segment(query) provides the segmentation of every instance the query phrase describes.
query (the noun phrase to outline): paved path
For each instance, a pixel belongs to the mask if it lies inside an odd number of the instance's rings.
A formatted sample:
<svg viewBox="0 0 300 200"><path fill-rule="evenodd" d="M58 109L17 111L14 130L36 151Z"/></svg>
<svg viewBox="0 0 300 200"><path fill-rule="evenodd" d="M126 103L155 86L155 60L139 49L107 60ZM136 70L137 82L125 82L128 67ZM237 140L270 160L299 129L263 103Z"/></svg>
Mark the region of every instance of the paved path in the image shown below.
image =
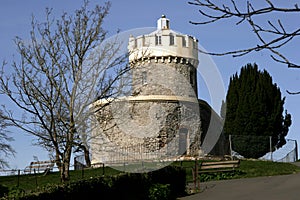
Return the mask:
<svg viewBox="0 0 300 200"><path fill-rule="evenodd" d="M209 182L201 183L201 192L187 197L180 198L180 200L263 200L300 200L300 173L295 174L269 177L261 177L255 178L239 179L219 181L213 181Z"/></svg>

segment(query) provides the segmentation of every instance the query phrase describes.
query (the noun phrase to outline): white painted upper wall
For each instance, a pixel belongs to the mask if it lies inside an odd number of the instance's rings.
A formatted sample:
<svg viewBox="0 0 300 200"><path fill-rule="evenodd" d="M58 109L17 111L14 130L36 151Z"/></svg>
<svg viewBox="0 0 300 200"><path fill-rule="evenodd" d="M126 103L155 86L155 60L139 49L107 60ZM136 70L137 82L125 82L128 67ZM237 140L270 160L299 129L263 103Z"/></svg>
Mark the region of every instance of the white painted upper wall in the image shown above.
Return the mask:
<svg viewBox="0 0 300 200"><path fill-rule="evenodd" d="M177 32L170 29L170 21L163 15L157 22L157 30L153 32L146 35L137 36L137 37L130 36L128 45L128 49L130 54L129 57L129 61L133 62L140 59L150 57L168 57L168 56L184 58L196 61L198 64L198 40L194 37Z"/></svg>

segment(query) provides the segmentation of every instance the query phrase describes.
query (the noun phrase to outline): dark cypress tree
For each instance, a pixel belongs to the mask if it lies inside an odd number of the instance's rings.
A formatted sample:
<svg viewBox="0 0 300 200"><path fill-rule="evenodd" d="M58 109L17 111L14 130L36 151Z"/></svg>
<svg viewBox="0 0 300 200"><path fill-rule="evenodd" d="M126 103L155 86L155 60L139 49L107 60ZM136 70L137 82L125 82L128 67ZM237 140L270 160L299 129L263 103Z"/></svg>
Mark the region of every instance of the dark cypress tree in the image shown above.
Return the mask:
<svg viewBox="0 0 300 200"><path fill-rule="evenodd" d="M285 111L285 116L283 116L285 98L281 98L281 93L279 87L273 83L272 78L266 70L260 72L256 64L249 64L241 68L240 74L235 74L231 77L226 98L226 115L224 127L224 131L227 136L231 134L232 140L233 150L247 158L258 158L270 151L270 135L272 139L272 150L279 148L286 143L285 139L292 121L291 120L291 115Z"/></svg>

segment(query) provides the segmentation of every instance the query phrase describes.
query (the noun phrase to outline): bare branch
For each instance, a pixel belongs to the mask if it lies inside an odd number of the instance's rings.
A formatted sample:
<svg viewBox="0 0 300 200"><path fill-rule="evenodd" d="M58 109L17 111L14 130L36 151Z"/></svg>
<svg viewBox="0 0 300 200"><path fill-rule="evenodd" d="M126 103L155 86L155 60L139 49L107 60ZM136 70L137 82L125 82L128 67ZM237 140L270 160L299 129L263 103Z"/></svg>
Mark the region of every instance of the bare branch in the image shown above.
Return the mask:
<svg viewBox="0 0 300 200"><path fill-rule="evenodd" d="M11 145L10 146L9 142L13 141L13 138L7 135L10 133L7 129L8 126L10 126L9 122L6 120L6 116L4 114L2 110L0 110L0 169L2 169L9 166L8 162L6 160L7 158L15 155L15 152Z"/></svg>
<svg viewBox="0 0 300 200"><path fill-rule="evenodd" d="M299 28L297 27L292 31L288 31L280 19L277 19L277 26L270 20L265 21L269 24L270 28L269 28L264 25L261 25L257 22L260 22L258 17L262 15L268 16L274 13L278 13L284 15L291 13L299 13L300 10L297 4L291 7L279 7L273 4L271 0L265 0L266 5L259 8L255 8L252 2L247 1L243 8L243 3L232 0L227 4L223 4L219 2L210 0L195 0L188 3L191 5L196 6L200 8L199 10L200 16L203 16L203 21L197 22L191 21L190 23L197 25L208 24L214 23L217 21L233 19L237 19L236 26L246 21L251 25L253 31L258 39L260 43L253 45L255 47L250 47L239 50L228 51L221 53L209 52L211 53L205 52L211 55L216 55L220 56L227 55L232 55L235 57L243 56L254 51L260 51L264 49L270 51L271 55L275 55L280 57L284 60L286 65L290 63L288 56L284 55L280 51L274 49L279 49L284 46L288 43L292 41L296 36L299 36L300 32Z"/></svg>
<svg viewBox="0 0 300 200"><path fill-rule="evenodd" d="M300 92L291 92L287 90L286 91L287 93L291 95L296 95L300 94Z"/></svg>

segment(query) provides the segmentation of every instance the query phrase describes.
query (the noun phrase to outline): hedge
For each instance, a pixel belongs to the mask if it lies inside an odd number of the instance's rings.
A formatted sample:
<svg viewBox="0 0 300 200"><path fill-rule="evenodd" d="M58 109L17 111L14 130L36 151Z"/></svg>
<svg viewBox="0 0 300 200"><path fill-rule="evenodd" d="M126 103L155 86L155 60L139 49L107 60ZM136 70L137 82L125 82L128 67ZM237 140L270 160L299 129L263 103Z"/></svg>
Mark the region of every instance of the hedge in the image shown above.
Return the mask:
<svg viewBox="0 0 300 200"><path fill-rule="evenodd" d="M186 174L184 169L176 166L168 166L159 170L147 173L125 173L113 176L101 176L60 185L51 185L41 188L39 190L26 193L17 191L10 192L6 197L0 198L2 199L37 200L48 200L83 199L93 197L97 199L130 199L134 200L147 199L151 200L158 199L175 199L179 196L185 195Z"/></svg>

